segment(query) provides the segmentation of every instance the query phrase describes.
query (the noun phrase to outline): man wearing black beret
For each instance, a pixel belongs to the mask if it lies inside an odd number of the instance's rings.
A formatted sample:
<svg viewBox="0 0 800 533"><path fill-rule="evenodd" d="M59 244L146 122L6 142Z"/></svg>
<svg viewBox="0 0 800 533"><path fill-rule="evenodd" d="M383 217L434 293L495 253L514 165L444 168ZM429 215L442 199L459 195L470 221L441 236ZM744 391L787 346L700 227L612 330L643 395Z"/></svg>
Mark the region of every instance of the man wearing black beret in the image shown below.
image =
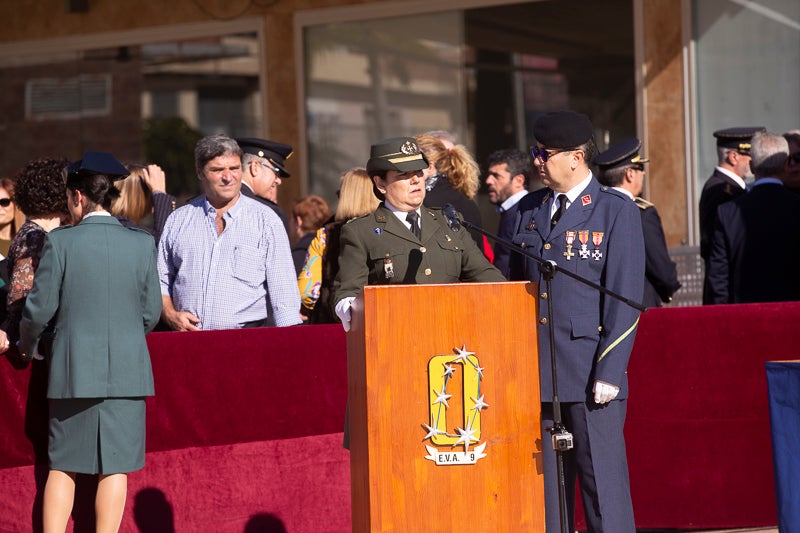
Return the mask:
<svg viewBox="0 0 800 533"><path fill-rule="evenodd" d="M751 138L756 132L765 131L765 127L736 127L714 131L717 146L718 164L712 175L706 182L701 193L699 205L700 252L705 264L705 272L709 271L709 261L718 206L737 198L745 193L745 178L750 175L750 158ZM709 287L706 276L703 291L703 304L710 304L712 299L709 292Z"/></svg>
<svg viewBox="0 0 800 533"><path fill-rule="evenodd" d="M284 165L286 159L290 158L293 153L292 146L281 143L257 138L235 138L242 150L242 182L241 193L260 202L269 207L279 216L288 234L289 230L288 218L277 203L277 190L283 179L291 176Z"/></svg>
<svg viewBox="0 0 800 533"><path fill-rule="evenodd" d="M629 138L617 143L596 157L594 161L598 168L598 180L604 185L615 188L633 200L640 210L645 246L645 283L642 303L647 307L657 307L671 301L673 294L682 286L678 280L676 264L669 255L660 217L654 205L639 196L643 192L645 172L645 164L650 161L640 156L641 142L635 138Z"/></svg>
<svg viewBox="0 0 800 533"><path fill-rule="evenodd" d="M574 530L575 481L580 483L588 531L595 533L635 533L623 431L627 393L627 367L639 318L638 311L565 275L557 274L552 281L552 294L548 294L536 260L512 254L511 277L539 282L538 338L541 399L543 447L547 533L560 532L560 520L556 456L547 434L553 423L554 388L552 381L549 327L553 327L558 382L557 387L564 428L573 435L574 449L563 452L569 532ZM570 111L559 111L542 115L533 126L537 143L532 149L534 165L546 187L521 199L513 241L538 256L636 302L642 299L645 258L640 216L634 202L614 188L601 186L588 167L596 151L592 125L587 116ZM548 312L548 301L552 306L552 317Z"/></svg>

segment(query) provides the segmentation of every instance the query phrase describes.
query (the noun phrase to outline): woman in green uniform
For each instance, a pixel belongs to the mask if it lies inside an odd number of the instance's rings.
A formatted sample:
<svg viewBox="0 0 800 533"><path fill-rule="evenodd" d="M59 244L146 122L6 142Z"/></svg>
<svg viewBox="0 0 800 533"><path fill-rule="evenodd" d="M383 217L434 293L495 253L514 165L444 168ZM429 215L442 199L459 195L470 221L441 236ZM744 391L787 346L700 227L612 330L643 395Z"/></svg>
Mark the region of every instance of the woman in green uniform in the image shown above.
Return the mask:
<svg viewBox="0 0 800 533"><path fill-rule="evenodd" d="M124 511L127 488L127 473L144 467L145 397L153 394L153 379L145 336L157 323L162 307L156 267L156 253L152 236L141 230L124 228L109 212L110 204L120 194L111 182L127 175L127 171L110 153L86 152L83 159L69 166L66 179L67 201L74 226L53 229L48 236L32 289L26 302L20 327L20 353L35 357L40 336L51 320L55 326L49 369L48 397L50 416L49 460L50 470L44 492L44 532L65 531L73 504L76 473L99 475L95 504L97 531L117 531Z"/></svg>

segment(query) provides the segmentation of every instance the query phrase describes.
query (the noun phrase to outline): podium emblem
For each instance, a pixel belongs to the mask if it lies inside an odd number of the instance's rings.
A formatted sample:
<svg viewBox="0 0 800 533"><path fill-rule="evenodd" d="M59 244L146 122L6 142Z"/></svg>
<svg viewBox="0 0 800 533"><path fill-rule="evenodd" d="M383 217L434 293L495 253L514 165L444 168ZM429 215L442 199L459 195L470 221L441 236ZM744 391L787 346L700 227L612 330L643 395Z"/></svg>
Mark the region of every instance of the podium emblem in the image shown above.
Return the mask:
<svg viewBox="0 0 800 533"><path fill-rule="evenodd" d="M486 456L485 452L486 442L480 443L481 435L481 411L489 407L482 389L483 371L478 358L474 352L468 351L464 345L460 348L454 348L454 355L435 355L428 361L429 393L429 424L421 424L427 433L422 441L430 440L432 445L426 444L427 454L425 458L443 466L475 464L478 460Z"/></svg>

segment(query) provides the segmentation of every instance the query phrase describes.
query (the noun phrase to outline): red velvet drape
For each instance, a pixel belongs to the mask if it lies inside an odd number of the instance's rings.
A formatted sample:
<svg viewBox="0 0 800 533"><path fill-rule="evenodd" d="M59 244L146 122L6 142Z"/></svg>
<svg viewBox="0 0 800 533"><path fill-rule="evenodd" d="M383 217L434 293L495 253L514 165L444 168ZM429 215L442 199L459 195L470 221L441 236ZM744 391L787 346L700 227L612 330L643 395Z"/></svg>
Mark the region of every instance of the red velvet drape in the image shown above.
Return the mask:
<svg viewBox="0 0 800 533"><path fill-rule="evenodd" d="M147 466L129 477L130 493L123 531L241 531L349 532L349 456L340 446L346 394L345 336L339 325L188 333L156 333L149 336L157 393L148 403ZM738 527L775 525L776 516L764 361L800 358L793 332L800 319L800 303L717 306L652 310L642 317L629 370L630 394L626 432L636 524L641 528ZM34 473L35 451L30 439L43 443L43 368L14 369L4 357L0 364L0 485L6 489L0 512L0 531L35 531L37 485L41 487L43 468ZM83 515L92 496L90 487L76 518L76 532L91 524Z"/></svg>

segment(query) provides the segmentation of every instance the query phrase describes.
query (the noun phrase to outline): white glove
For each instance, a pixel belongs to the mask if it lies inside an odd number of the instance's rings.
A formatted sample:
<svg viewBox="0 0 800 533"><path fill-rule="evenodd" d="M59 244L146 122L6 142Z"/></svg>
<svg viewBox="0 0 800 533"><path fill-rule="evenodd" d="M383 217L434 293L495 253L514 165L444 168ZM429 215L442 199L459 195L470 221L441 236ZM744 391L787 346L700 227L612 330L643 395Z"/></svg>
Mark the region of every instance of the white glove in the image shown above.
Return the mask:
<svg viewBox="0 0 800 533"><path fill-rule="evenodd" d="M353 301L356 297L346 297L337 302L335 308L335 312L341 321L345 332L348 332L350 329L351 315L351 306Z"/></svg>
<svg viewBox="0 0 800 533"><path fill-rule="evenodd" d="M616 398L620 389L613 385L602 381L596 380L593 387L594 397L595 404L605 404Z"/></svg>

